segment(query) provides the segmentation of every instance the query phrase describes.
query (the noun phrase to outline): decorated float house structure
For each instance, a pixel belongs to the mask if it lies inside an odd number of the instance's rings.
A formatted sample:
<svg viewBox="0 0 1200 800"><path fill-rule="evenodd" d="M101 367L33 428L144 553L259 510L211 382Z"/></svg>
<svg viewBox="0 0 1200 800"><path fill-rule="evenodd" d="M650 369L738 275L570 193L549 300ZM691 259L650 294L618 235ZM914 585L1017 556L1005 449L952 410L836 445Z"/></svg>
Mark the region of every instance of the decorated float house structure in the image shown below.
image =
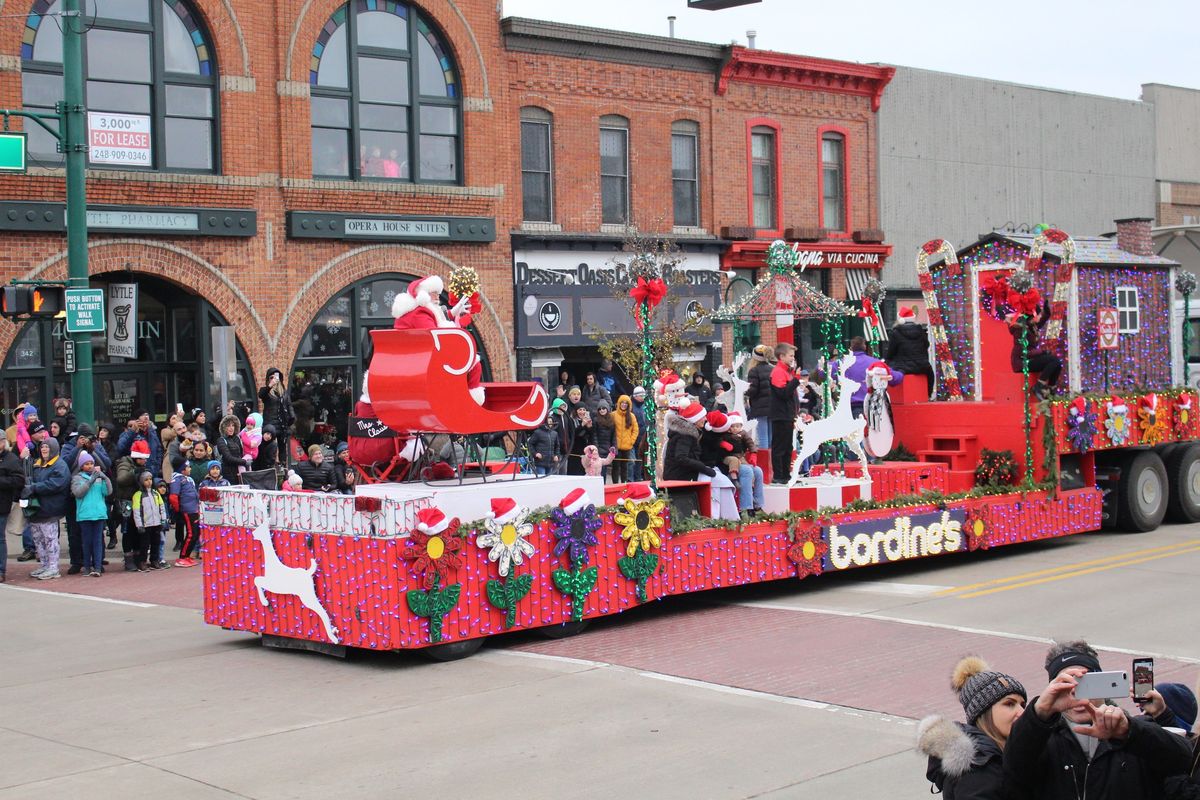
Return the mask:
<svg viewBox="0 0 1200 800"><path fill-rule="evenodd" d="M667 484L606 485L592 476L531 476L518 471L484 480L421 480L360 486L355 496L255 491L242 487L203 490L205 618L212 625L260 634L266 644L341 653L348 647L382 650L420 649L439 659L466 656L490 636L517 629L541 629L553 636L581 631L589 620L678 594L763 581L813 577L824 573L1087 532L1108 523L1148 531L1164 519L1200 521L1200 465L1195 392L1179 389L1180 335L1170 313L1175 264L1143 251L1139 219L1114 240L1072 238L1053 228L1030 236L997 232L961 251L941 239L929 242L917 257L939 372L933 400L919 377L889 388L897 437L919 460L873 464L868 479L848 460L838 474L768 488L775 514L736 520L711 519L702 499L700 513L685 517L673 504ZM431 433L535 429L546 401L537 384L489 384L482 409L469 399L465 366L474 357L472 337L456 331L395 330L376 333L371 382L375 412L389 429ZM1036 309L1045 297L1050 313L1040 344L1058 354L1067 367L1056 394L1040 402L1010 362L1013 343L1003 307ZM1112 347L1106 364L1099 340Z"/></svg>

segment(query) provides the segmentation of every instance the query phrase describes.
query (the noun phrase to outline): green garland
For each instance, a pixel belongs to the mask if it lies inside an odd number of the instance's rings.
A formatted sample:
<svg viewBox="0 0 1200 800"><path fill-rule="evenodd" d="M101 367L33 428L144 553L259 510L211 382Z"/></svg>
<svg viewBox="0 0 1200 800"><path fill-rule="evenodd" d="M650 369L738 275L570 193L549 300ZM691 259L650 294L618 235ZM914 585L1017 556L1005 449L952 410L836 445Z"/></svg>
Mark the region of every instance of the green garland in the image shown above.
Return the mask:
<svg viewBox="0 0 1200 800"><path fill-rule="evenodd" d="M651 486L656 485L657 452L658 454L656 403L652 386L656 379L653 362L652 325L648 303L642 302L638 310L643 320L641 345L643 358L642 371L642 385L648 390L643 409L647 427L646 436L647 453L644 469Z"/></svg>
<svg viewBox="0 0 1200 800"><path fill-rule="evenodd" d="M1025 483L1027 487L1032 486L1034 480L1033 465L1032 412L1029 400L1030 391L1029 382L1030 371L1029 356L1028 328L1023 316L1017 320L1021 327L1020 335L1022 379L1023 411L1023 426L1025 442Z"/></svg>
<svg viewBox="0 0 1200 800"><path fill-rule="evenodd" d="M1053 422L1051 407L1049 400L1039 404L1039 412L1043 417L1043 436L1045 483L1050 485L1050 497L1056 496L1060 477L1058 450L1058 432Z"/></svg>

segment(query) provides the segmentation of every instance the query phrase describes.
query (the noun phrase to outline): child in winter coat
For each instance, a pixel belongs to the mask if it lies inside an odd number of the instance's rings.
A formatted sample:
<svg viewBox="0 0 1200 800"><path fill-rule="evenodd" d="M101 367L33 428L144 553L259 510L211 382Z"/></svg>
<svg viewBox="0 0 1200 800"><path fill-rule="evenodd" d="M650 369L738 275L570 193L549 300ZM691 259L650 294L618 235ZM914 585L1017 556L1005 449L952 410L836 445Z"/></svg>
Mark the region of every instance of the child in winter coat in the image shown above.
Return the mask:
<svg viewBox="0 0 1200 800"><path fill-rule="evenodd" d="M262 442L262 415L255 412L248 415L246 422L239 435L242 444L243 458L247 463L248 470L254 461L258 456L260 446Z"/></svg>
<svg viewBox="0 0 1200 800"><path fill-rule="evenodd" d="M199 498L198 489L191 475L191 462L184 462L174 474L170 489L169 504L175 514L176 526L176 540L181 542L180 556L175 565L181 567L193 567L197 563L191 556L192 552L199 549L199 522L198 518L199 508Z"/></svg>
<svg viewBox="0 0 1200 800"><path fill-rule="evenodd" d="M138 571L143 572L153 569L158 570L170 567L162 558L162 532L166 519L166 505L161 494L155 490L153 475L147 470L140 474L138 482L139 488L134 494L132 501L133 523L137 532L137 548L134 554Z"/></svg>
<svg viewBox="0 0 1200 800"><path fill-rule="evenodd" d="M616 455L616 451L615 447L610 447L606 457L601 458L596 445L587 445L584 449L582 460L583 467L585 475L595 477L602 477L605 467L612 463Z"/></svg>
<svg viewBox="0 0 1200 800"><path fill-rule="evenodd" d="M613 483L625 483L631 476L631 468L640 431L639 423L634 413L631 398L627 395L622 395L618 398L616 411L612 415L615 431L615 444L617 451L617 459L613 467Z"/></svg>
<svg viewBox="0 0 1200 800"><path fill-rule="evenodd" d="M214 459L207 462L206 473L199 486L200 489L212 487L226 487L231 485L228 479L225 478L222 473L222 465L219 460Z"/></svg>
<svg viewBox="0 0 1200 800"><path fill-rule="evenodd" d="M83 553L83 573L91 577L99 577L103 571L104 533L108 516L107 497L112 494L112 483L89 453L85 451L79 454L76 461L76 472L72 475L71 492L76 502L76 517L80 530Z"/></svg>

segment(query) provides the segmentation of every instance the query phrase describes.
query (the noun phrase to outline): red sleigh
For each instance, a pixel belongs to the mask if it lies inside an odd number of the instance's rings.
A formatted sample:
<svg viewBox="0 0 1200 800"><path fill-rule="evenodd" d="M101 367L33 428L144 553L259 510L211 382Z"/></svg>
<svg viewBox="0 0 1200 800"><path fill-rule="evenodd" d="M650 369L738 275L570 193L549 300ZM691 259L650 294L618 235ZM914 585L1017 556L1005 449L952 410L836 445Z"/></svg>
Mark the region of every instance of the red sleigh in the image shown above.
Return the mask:
<svg viewBox="0 0 1200 800"><path fill-rule="evenodd" d="M375 413L388 427L400 431L458 434L475 434L535 429L544 419L549 407L549 399L544 389L536 383L485 383L485 401L481 407L468 393L467 374L477 357L474 339L467 331L452 328L425 330L377 330L371 332L374 347L369 376L369 388Z"/></svg>

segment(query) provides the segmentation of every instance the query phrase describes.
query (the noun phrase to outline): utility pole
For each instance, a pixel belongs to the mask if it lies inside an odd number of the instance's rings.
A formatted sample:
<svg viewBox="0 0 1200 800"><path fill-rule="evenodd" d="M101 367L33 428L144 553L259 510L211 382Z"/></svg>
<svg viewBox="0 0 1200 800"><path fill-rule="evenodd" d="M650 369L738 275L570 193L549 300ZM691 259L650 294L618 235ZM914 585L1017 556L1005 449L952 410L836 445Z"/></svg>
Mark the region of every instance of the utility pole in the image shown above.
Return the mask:
<svg viewBox="0 0 1200 800"><path fill-rule="evenodd" d="M65 156L66 180L66 209L68 288L89 288L86 199L86 163L88 151L86 117L84 107L83 24L80 10L81 0L63 0L62 11L64 85L64 103L60 136ZM91 424L95 422L92 342L90 333L67 334L75 341L76 369L72 376L71 388L73 409L79 420Z"/></svg>

